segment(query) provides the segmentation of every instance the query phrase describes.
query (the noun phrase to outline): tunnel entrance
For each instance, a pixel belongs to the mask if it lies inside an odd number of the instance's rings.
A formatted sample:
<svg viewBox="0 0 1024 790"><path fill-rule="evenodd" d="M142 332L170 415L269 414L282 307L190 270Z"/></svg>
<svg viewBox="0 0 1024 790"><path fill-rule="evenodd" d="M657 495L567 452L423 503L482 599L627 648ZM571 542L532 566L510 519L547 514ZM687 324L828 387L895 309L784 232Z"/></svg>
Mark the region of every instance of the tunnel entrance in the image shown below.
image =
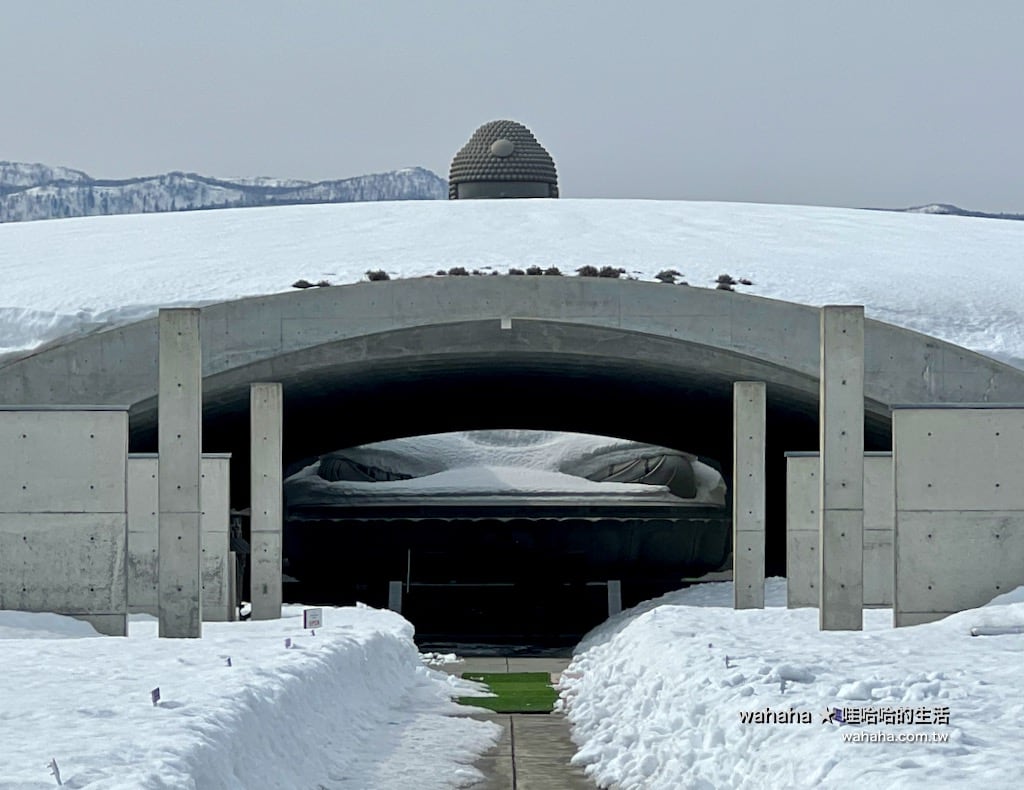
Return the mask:
<svg viewBox="0 0 1024 790"><path fill-rule="evenodd" d="M285 475L335 449L387 440L453 431L531 429L612 436L688 452L717 461L729 489L732 465L732 386L740 378L767 381L766 573L781 576L785 571L785 451L818 449L817 381L807 375L739 355L728 356L694 343L581 325L520 322L514 334L480 322L399 331L296 351L271 365L240 367L204 379L203 447L206 452L232 452L232 504L237 510L249 506L249 382L279 380L283 385ZM386 604L387 582L405 579L403 553L411 546L398 534L399 558L387 561L400 567L397 572L388 566L377 579L347 583L337 567L332 572L342 592L285 584L286 595L293 601ZM488 610L509 621L510 632L516 612L550 599L533 574L484 581L505 587L481 588L459 599L478 607L488 598L507 602ZM427 619L430 612L456 611L441 599L459 595L457 584L481 584L477 579L408 580L408 614L420 607ZM568 580L560 616L592 611L599 622L605 611L598 586L611 577L604 572L581 581ZM133 408L131 446L134 452L156 450L156 401L146 401ZM866 450L885 450L890 445L888 411L874 401L867 410ZM625 606L684 584L679 580L696 572L682 569L667 582L639 592L643 579L622 577ZM287 523L284 574L296 578ZM336 557L349 555L357 572L359 553L333 546L324 554ZM462 518L439 517L439 529L450 530ZM588 619L571 627L575 634L592 624ZM467 565L477 562L467 542ZM543 565L544 556L523 566Z"/></svg>
<svg viewBox="0 0 1024 790"><path fill-rule="evenodd" d="M415 369L406 364L376 364L371 371L343 369L319 376L315 384L284 381L284 474L336 448L425 433L496 428L515 428L599 433L696 453L703 459L714 459L731 491L732 441L732 382L708 371L698 373L604 360L602 364L565 358L539 360L510 355L499 360L462 357ZM503 563L509 549L465 538L466 527L480 517L494 520L494 529L525 535L523 545L537 545L536 530L563 527L563 515L544 513L516 520L517 513L492 513L472 517L450 511L407 518L308 512L289 514L284 524L285 597L290 602L387 606L389 581L404 582L404 613L430 642L479 641L542 644L571 644L607 616L605 581L621 579L624 607L685 586L684 579L715 569L712 563L678 568L663 576L653 575L642 563L563 577L542 572L551 564L543 539L534 554L519 550L517 563ZM817 410L814 401L769 382L767 412L766 574L785 575L785 451L818 448ZM232 501L237 509L249 505L247 389L240 389L238 398L205 407L203 447L232 451ZM632 518L635 533L651 526L636 514L595 514L584 529L599 535ZM440 546L453 550L464 568L480 572L444 576L429 557ZM888 450L889 424L869 416L865 437L869 450ZM156 434L137 421L132 450L155 446ZM313 550L296 548L297 536L314 534ZM416 536L432 528L439 537L433 545L424 545ZM305 562L313 562L315 581L299 570ZM406 574L411 549L412 573ZM567 568L579 558L568 556Z"/></svg>
<svg viewBox="0 0 1024 790"><path fill-rule="evenodd" d="M419 639L429 642L523 643L546 646L575 644L584 633L608 617L606 581L620 579L626 606L681 587L685 578L721 568L731 549L729 517L725 508L667 508L646 514L635 508L597 514L580 505L563 507L562 515L542 508L517 507L521 515L436 514L414 519L350 518L323 507L292 509L284 527L287 583L285 595L297 602L349 605L359 601L376 606L388 606L389 582L402 583L402 614L414 624Z"/></svg>

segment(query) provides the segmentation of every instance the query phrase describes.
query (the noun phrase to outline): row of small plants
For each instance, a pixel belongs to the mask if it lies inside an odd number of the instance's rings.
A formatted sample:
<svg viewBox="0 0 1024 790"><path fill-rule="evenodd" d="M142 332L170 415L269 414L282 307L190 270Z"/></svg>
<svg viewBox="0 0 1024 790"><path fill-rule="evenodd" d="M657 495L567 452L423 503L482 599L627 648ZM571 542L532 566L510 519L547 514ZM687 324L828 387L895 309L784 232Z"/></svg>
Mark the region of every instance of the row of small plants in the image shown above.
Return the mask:
<svg viewBox="0 0 1024 790"><path fill-rule="evenodd" d="M626 269L609 266L600 267L586 265L576 269L576 275L581 277L620 278L627 274ZM542 267L534 265L525 269L513 268L508 269L508 275L545 276L562 276L562 272L556 267ZM744 278L735 279L727 274L720 274L715 281L717 289L733 291L735 285L753 285L751 280ZM458 265L447 270L440 269L435 272L435 276L485 276L484 272L478 269L470 271ZM655 275L655 279L666 284L688 285L687 281L681 281L682 274L676 270L670 269L662 271ZM292 284L292 287L302 289L316 287L327 287L333 285L328 280L322 280L315 283L301 279ZM369 281L386 281L392 279L385 270L368 270L365 274ZM498 276L500 272L493 270L485 273L490 276ZM636 280L636 277L627 276L626 279Z"/></svg>

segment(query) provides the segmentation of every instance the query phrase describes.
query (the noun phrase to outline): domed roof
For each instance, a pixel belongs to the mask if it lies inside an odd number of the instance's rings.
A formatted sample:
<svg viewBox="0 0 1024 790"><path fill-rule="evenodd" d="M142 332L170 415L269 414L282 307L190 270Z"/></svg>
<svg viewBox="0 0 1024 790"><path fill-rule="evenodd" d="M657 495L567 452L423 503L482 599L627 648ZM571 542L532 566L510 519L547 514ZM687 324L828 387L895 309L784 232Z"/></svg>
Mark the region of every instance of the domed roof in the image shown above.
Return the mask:
<svg viewBox="0 0 1024 790"><path fill-rule="evenodd" d="M557 197L557 173L554 161L526 126L512 120L495 120L480 126L453 158L450 169L449 182L450 197L457 197L457 184L471 182L532 182L552 185L549 191L552 197Z"/></svg>

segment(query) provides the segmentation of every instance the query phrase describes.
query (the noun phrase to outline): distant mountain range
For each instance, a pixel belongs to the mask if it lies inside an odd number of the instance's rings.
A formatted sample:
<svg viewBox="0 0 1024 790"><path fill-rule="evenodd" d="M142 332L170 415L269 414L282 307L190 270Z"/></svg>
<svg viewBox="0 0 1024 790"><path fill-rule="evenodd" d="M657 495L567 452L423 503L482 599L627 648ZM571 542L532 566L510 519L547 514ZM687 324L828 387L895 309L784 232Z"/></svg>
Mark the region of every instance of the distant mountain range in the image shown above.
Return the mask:
<svg viewBox="0 0 1024 790"><path fill-rule="evenodd" d="M935 214L1013 220L1024 220L1024 214L1002 213L990 213L963 209L952 204L935 203L902 209L881 209L885 210L898 211L909 213Z"/></svg>
<svg viewBox="0 0 1024 790"><path fill-rule="evenodd" d="M0 161L0 223L85 216L297 204L400 200L431 200L448 198L447 182L429 170L417 167L338 180L316 182L268 178L212 178L193 173L175 172L155 176L116 180L96 179L81 171L61 167Z"/></svg>
<svg viewBox="0 0 1024 790"><path fill-rule="evenodd" d="M425 168L416 167L344 179L317 182L263 177L235 178L215 178L184 172L117 180L97 179L80 170L46 165L0 161L0 223L87 216L318 203L339 203L373 201L446 199L448 195L447 181ZM936 203L902 209L872 209L879 210L1016 220L1024 220L1024 214L990 213L967 210L950 204Z"/></svg>

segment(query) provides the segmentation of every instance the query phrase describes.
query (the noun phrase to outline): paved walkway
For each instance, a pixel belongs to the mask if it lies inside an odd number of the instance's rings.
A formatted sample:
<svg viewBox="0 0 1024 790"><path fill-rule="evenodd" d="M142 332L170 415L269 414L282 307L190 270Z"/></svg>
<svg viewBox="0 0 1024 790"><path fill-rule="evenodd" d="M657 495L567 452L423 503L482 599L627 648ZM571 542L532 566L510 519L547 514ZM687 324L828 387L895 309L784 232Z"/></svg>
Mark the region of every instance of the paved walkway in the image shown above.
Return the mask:
<svg viewBox="0 0 1024 790"><path fill-rule="evenodd" d="M474 786L474 790L592 790L595 786L580 770L568 764L576 749L569 736L569 724L561 714L505 714L485 713L480 716L502 725L503 731L495 747L481 758L476 765L487 778ZM554 681L569 663L568 659L542 658L489 657L467 659L462 663L446 665L442 668L451 673L548 672Z"/></svg>

